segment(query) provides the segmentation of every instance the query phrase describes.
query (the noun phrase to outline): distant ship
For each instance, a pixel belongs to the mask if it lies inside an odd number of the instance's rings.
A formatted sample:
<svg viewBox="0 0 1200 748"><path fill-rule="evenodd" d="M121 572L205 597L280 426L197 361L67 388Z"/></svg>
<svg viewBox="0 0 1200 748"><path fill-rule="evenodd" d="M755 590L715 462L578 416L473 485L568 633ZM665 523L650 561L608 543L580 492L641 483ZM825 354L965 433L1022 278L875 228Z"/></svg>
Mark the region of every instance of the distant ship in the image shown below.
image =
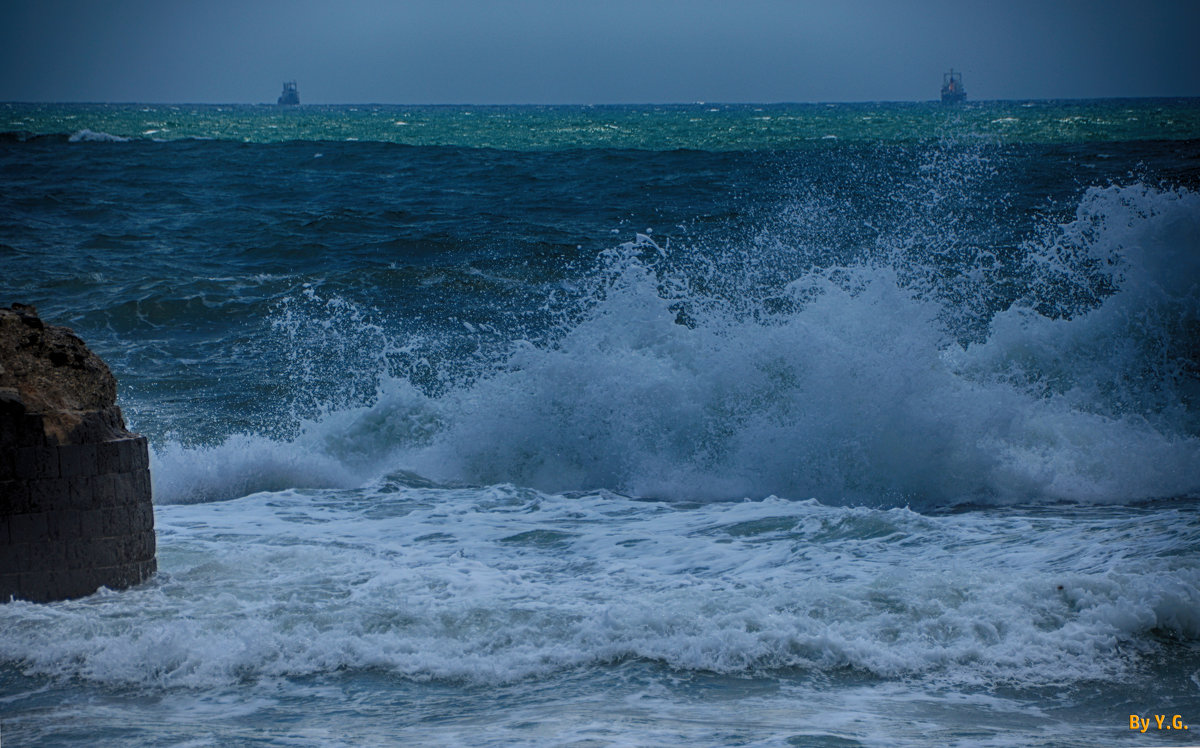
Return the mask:
<svg viewBox="0 0 1200 748"><path fill-rule="evenodd" d="M944 74L943 84L941 90L941 101L944 103L960 103L966 101L966 92L962 82L962 76L961 72L955 73L952 68L949 72Z"/></svg>
<svg viewBox="0 0 1200 748"><path fill-rule="evenodd" d="M297 83L294 81L283 82L283 90L277 101L277 105L282 106L286 106L299 105L300 103L297 87Z"/></svg>

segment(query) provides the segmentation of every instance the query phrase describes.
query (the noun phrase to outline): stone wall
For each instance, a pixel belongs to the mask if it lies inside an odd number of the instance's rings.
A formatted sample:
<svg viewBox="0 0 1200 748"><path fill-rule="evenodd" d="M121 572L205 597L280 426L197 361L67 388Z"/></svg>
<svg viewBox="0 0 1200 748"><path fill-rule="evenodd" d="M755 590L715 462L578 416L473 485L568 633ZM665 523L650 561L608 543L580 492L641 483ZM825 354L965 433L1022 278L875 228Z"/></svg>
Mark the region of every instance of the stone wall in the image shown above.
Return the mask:
<svg viewBox="0 0 1200 748"><path fill-rule="evenodd" d="M117 589L140 583L156 571L155 540L146 439L128 432L115 401L116 384L109 370L69 329L44 325L33 308L16 305L10 310L0 309L0 603L15 598L41 602L89 595L102 586Z"/></svg>

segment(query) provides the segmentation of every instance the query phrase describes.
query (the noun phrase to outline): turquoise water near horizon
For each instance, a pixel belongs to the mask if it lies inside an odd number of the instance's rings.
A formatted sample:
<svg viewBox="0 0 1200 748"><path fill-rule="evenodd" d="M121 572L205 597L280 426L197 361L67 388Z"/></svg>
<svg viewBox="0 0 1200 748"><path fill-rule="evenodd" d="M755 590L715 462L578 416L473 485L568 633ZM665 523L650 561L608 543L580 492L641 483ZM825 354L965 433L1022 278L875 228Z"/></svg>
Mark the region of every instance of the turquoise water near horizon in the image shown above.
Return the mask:
<svg viewBox="0 0 1200 748"><path fill-rule="evenodd" d="M1120 100L988 101L949 106L934 102L837 104L702 104L566 106L376 105L304 105L296 108L265 105L61 104L0 104L0 131L40 135L77 132L86 129L125 138L166 140L204 138L260 143L312 140L344 140L509 149L628 148L658 150L685 148L707 150L788 149L815 141L838 139L854 142L895 142L942 136L954 132L1026 143L1118 142L1147 139L1194 139L1200 131L1200 99L1124 99Z"/></svg>
<svg viewBox="0 0 1200 748"><path fill-rule="evenodd" d="M47 321L70 326L112 365L128 422L151 440L160 572L148 585L50 605L0 604L0 720L6 745L661 745L1181 745L1187 733L1129 730L1130 714L1200 714L1200 100L1113 100L1056 102L558 107L247 106L0 104L0 303L34 303Z"/></svg>

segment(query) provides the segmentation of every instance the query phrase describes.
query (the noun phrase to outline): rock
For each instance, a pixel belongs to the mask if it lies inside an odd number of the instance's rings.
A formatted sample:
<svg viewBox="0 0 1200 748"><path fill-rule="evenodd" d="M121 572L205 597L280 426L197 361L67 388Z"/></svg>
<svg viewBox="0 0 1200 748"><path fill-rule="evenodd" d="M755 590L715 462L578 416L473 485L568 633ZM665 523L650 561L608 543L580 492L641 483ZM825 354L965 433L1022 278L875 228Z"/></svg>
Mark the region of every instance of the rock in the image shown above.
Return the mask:
<svg viewBox="0 0 1200 748"><path fill-rule="evenodd" d="M156 570L153 511L146 439L129 433L116 402L116 380L107 366L68 328L44 324L33 307L14 303L11 309L0 309L0 603L16 598L34 601L52 601L87 595L104 586L117 590L147 580Z"/></svg>
<svg viewBox="0 0 1200 748"><path fill-rule="evenodd" d="M123 418L116 404L116 380L105 363L87 348L83 341L68 328L44 324L33 306L13 304L11 309L0 309L0 419L24 418L24 414L40 415L44 438L48 444L75 444L129 437ZM7 429L0 425L0 446Z"/></svg>

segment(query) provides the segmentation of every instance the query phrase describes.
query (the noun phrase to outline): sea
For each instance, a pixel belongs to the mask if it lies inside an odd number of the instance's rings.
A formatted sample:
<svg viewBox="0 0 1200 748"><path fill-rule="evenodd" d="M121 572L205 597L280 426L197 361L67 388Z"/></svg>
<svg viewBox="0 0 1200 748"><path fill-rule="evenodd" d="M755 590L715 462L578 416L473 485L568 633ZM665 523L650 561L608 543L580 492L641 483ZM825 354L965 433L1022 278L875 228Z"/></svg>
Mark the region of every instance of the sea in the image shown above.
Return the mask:
<svg viewBox="0 0 1200 748"><path fill-rule="evenodd" d="M52 604L0 603L0 743L4 746L1140 746L1200 744L1200 98L939 103L579 106L329 106L0 104L0 303L33 303L46 321L72 327L114 370L127 423L150 440L159 573L141 586Z"/></svg>

